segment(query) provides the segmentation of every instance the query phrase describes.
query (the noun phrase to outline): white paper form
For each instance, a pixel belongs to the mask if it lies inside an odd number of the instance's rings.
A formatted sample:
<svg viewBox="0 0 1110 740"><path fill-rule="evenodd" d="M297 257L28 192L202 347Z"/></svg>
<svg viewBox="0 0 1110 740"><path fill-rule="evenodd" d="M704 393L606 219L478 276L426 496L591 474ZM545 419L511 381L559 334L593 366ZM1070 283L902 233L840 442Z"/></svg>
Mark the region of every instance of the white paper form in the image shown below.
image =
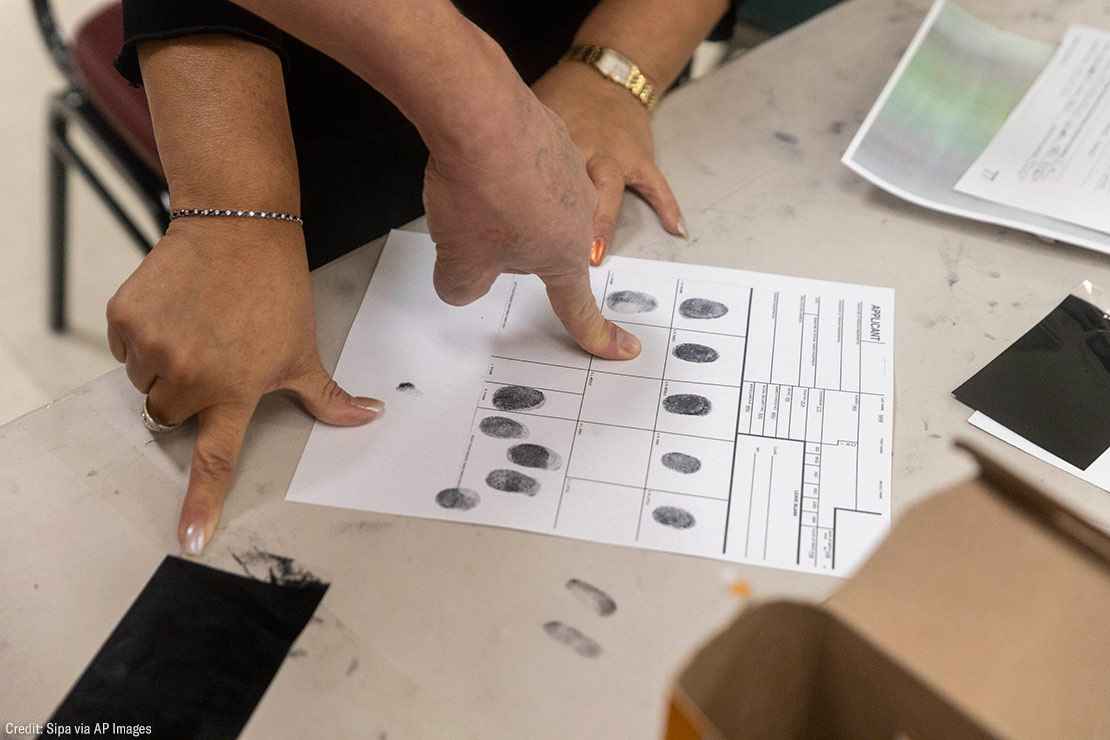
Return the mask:
<svg viewBox="0 0 1110 740"><path fill-rule="evenodd" d="M1057 52L995 137L955 186L957 191L1110 233L1110 33L1082 26L1070 28Z"/></svg>
<svg viewBox="0 0 1110 740"><path fill-rule="evenodd" d="M502 276L485 297L465 308L450 308L436 299L431 282L435 247L426 235L394 232L389 239L340 358L335 378L352 391L381 394L387 402L386 417L362 429L315 426L290 487L288 500L521 529L576 538L801 570L847 575L889 528L893 397L893 290L715 268L612 257L590 277L604 314L640 336L641 356L625 363L593 358L576 347L551 312L542 283L533 276Z"/></svg>
<svg viewBox="0 0 1110 740"><path fill-rule="evenodd" d="M1110 252L1110 235L1059 219L959 192L954 186L982 154L1052 58L1057 46L1006 32L981 21L956 4L937 0L846 152L842 162L870 182L905 200L937 211L1017 229L1104 252Z"/></svg>

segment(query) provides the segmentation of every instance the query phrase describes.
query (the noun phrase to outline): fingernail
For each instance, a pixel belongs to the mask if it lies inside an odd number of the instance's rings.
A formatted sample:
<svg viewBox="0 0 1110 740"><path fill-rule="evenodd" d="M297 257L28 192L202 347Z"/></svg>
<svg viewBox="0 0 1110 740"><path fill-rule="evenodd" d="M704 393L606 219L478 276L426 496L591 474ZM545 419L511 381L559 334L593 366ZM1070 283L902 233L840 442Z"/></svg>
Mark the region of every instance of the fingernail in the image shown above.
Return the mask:
<svg viewBox="0 0 1110 740"><path fill-rule="evenodd" d="M189 524L185 531L184 544L184 553L192 555L197 555L201 554L204 548L206 539L204 527L199 523Z"/></svg>
<svg viewBox="0 0 1110 740"><path fill-rule="evenodd" d="M356 396L351 398L350 404L378 416L384 412L384 404L381 400L367 397Z"/></svg>
<svg viewBox="0 0 1110 740"><path fill-rule="evenodd" d="M641 342L635 335L621 328L618 340L618 346L621 352L631 357L638 355L641 349Z"/></svg>
<svg viewBox="0 0 1110 740"><path fill-rule="evenodd" d="M689 238L688 232L685 223L684 218L680 217L677 224L677 229L680 236L684 239L688 240Z"/></svg>
<svg viewBox="0 0 1110 740"><path fill-rule="evenodd" d="M598 237L592 242L590 256L590 264L595 267L600 265L604 257L606 249L606 243L605 239Z"/></svg>

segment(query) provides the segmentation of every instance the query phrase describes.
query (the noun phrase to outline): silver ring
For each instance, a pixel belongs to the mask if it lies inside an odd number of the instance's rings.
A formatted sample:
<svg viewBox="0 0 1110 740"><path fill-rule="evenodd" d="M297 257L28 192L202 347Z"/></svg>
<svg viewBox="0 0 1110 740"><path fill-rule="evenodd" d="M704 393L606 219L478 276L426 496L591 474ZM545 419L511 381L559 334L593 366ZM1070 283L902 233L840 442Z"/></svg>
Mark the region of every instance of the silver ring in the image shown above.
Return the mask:
<svg viewBox="0 0 1110 740"><path fill-rule="evenodd" d="M148 405L149 401L149 396L144 399L144 403L140 415L144 425L151 433L164 433L172 431L181 426L181 423L169 425L160 422L150 413Z"/></svg>

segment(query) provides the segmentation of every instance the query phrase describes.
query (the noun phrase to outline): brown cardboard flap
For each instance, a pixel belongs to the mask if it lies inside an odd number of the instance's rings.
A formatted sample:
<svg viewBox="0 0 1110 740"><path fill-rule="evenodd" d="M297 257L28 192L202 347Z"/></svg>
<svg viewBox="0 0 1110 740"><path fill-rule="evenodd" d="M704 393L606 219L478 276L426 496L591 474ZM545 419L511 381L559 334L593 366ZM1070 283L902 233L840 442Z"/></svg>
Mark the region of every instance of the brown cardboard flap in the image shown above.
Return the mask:
<svg viewBox="0 0 1110 740"><path fill-rule="evenodd" d="M669 714L667 740L854 740L859 738L973 740L988 740L991 735L837 617L813 605L781 601L762 604L747 610L736 622L701 650L678 681Z"/></svg>
<svg viewBox="0 0 1110 740"><path fill-rule="evenodd" d="M680 679L679 686L684 695L709 721L696 721L702 737L799 738L806 737L810 700L814 691L828 618L821 610L789 602L773 602L746 610L740 618L702 649Z"/></svg>
<svg viewBox="0 0 1110 740"><path fill-rule="evenodd" d="M892 658L995 733L1007 737L1052 738L1110 737L1110 576L1104 559L1108 538L1069 510L978 454L982 470L980 478L929 497L906 514L859 572L827 602L828 608Z"/></svg>

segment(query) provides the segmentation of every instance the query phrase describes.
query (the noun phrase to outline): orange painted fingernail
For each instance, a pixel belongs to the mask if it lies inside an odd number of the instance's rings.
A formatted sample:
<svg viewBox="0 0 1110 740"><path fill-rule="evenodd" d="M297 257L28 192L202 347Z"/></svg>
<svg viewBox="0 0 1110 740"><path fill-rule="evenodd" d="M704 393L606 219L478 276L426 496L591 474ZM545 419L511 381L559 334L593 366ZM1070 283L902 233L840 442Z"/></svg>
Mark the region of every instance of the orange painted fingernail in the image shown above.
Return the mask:
<svg viewBox="0 0 1110 740"><path fill-rule="evenodd" d="M600 265L604 257L606 250L606 243L604 239L599 237L592 242L590 254L590 264L595 267Z"/></svg>
<svg viewBox="0 0 1110 740"><path fill-rule="evenodd" d="M751 596L751 588L748 582L742 579L738 579L731 584L729 589L732 595L742 598L746 598Z"/></svg>

